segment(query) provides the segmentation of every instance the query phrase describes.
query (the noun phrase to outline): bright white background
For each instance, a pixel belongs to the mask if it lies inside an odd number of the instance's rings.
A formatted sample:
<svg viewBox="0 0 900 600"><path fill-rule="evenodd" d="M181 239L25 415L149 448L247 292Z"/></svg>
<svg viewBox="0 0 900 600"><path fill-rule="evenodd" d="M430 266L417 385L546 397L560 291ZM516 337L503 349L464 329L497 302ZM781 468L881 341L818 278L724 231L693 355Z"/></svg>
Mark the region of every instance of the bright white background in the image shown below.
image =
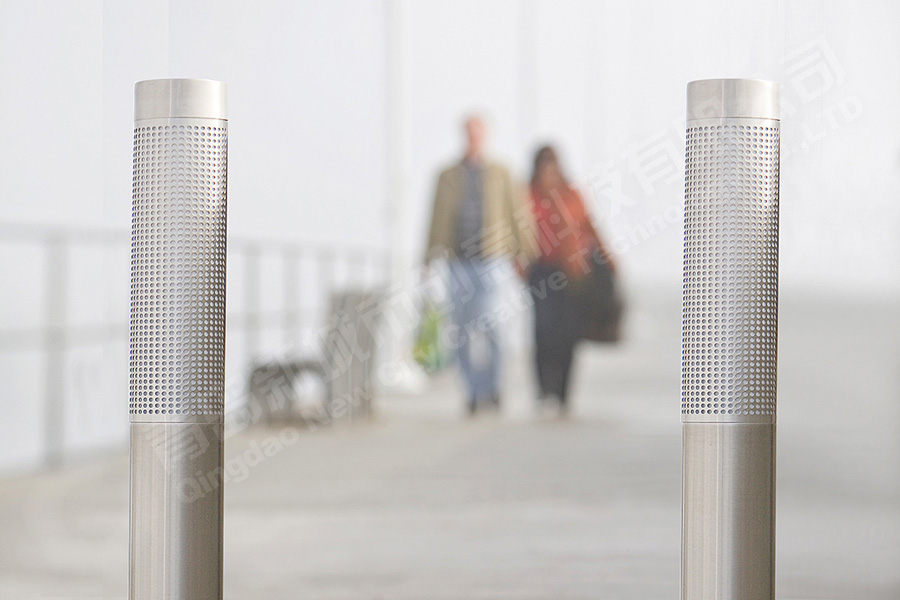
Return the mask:
<svg viewBox="0 0 900 600"><path fill-rule="evenodd" d="M900 296L900 142L900 77L900 5L890 1L635 2L437 0L426 2L338 1L140 0L132 1L4 0L0 5L0 113L5 116L0 148L0 223L127 230L130 222L132 87L135 80L168 77L205 77L228 82L230 109L229 234L246 238L352 243L399 251L408 267L421 255L435 171L460 155L460 119L473 108L490 116L493 152L524 179L535 145L548 140L559 145L571 176L591 200L596 220L616 248L630 290L661 290L677 300L681 274L681 220L684 90L688 80L715 77L757 77L782 81L784 102L782 188L782 295L884 300ZM107 343L72 354L66 376L67 447L77 452L123 441L126 430L126 348ZM0 351L0 471L38 465L41 449L43 364L37 351ZM87 248L74 258L68 312L74 323L126 322L128 301L127 256L108 256ZM42 326L43 250L33 243L0 239L0 329Z"/></svg>

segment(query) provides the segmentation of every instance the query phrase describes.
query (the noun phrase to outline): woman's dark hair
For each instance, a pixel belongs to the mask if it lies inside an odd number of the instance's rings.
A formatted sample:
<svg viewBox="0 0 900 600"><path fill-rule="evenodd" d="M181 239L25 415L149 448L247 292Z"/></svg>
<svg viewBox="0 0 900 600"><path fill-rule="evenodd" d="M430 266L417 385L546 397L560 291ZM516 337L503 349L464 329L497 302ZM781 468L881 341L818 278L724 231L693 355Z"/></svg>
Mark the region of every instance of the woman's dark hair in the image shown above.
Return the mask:
<svg viewBox="0 0 900 600"><path fill-rule="evenodd" d="M544 145L537 150L534 159L531 180L532 187L537 184L540 172L543 166L548 163L555 163L559 169L564 182L568 181L562 171L561 165L559 163L558 155L553 147L549 145Z"/></svg>

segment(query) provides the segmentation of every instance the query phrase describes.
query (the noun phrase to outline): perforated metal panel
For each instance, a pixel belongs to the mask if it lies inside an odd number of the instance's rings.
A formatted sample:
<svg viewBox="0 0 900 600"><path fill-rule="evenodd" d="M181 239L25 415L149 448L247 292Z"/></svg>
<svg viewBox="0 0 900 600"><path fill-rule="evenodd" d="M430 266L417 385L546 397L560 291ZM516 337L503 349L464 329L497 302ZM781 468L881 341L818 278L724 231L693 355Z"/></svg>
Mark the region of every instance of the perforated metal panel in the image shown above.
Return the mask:
<svg viewBox="0 0 900 600"><path fill-rule="evenodd" d="M179 118L138 121L134 133L130 353L130 412L132 421L211 421L223 416L225 305L227 124L224 120Z"/></svg>
<svg viewBox="0 0 900 600"><path fill-rule="evenodd" d="M682 417L684 422L774 422L776 394L778 251L779 123L776 119L701 119L688 122L686 146L682 388Z"/></svg>

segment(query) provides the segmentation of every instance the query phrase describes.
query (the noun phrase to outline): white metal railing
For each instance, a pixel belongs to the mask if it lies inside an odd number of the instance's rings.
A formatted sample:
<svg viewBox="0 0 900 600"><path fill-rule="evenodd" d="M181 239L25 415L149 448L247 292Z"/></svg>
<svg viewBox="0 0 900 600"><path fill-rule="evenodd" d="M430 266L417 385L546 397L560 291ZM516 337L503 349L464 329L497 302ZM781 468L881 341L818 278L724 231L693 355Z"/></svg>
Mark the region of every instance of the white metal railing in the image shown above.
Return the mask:
<svg viewBox="0 0 900 600"><path fill-rule="evenodd" d="M16 318L0 308L0 359L12 363L22 355L36 361L37 385L29 386L30 399L16 397L6 384L0 386L0 408L11 402L39 402L41 415L40 436L40 463L48 467L59 465L73 449L66 439L72 428L73 392L72 357L87 347L103 346L123 360L109 365L102 365L78 378L87 389L81 394L90 402L96 397L98 411L106 406L117 407L118 414L108 417L114 421L124 413L128 395L127 357L128 337L128 304L130 233L119 229L60 227L35 225L0 224L0 269L7 271L2 284L9 294L23 293L22 286L40 285L39 300L32 323L11 322ZM289 348L296 351L317 342L316 332L325 324L328 296L337 289L381 286L387 282L388 254L383 249L284 241L235 238L228 241L228 266L226 387L240 390L249 366L256 359ZM72 296L95 297L98 303L114 303L116 310L105 311L103 320L72 319ZM93 270L90 265L76 265L78 251L98 251L123 268L100 273L86 280L73 274ZM125 370L106 393L92 379L96 372L125 365ZM7 263L24 260L18 267L38 275L39 281L18 281ZM124 443L125 438L112 434L106 443ZM99 280L115 292L96 287Z"/></svg>

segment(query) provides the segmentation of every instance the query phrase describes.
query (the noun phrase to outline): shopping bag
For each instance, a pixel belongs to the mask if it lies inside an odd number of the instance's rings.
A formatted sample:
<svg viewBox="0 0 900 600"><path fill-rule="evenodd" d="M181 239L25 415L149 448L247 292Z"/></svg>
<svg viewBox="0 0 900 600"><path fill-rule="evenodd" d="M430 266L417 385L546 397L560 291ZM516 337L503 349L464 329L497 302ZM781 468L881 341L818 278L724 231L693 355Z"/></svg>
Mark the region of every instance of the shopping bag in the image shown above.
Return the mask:
<svg viewBox="0 0 900 600"><path fill-rule="evenodd" d="M624 303L622 299L616 277L606 260L595 252L595 258L590 272L579 287L581 298L584 321L581 334L581 339L603 343L615 343L621 339L621 328L624 309Z"/></svg>
<svg viewBox="0 0 900 600"><path fill-rule="evenodd" d="M413 350L413 356L417 363L427 372L435 372L446 366L450 359L448 350L442 342L440 334L444 323L444 313L435 302L426 301L422 310L416 338Z"/></svg>

